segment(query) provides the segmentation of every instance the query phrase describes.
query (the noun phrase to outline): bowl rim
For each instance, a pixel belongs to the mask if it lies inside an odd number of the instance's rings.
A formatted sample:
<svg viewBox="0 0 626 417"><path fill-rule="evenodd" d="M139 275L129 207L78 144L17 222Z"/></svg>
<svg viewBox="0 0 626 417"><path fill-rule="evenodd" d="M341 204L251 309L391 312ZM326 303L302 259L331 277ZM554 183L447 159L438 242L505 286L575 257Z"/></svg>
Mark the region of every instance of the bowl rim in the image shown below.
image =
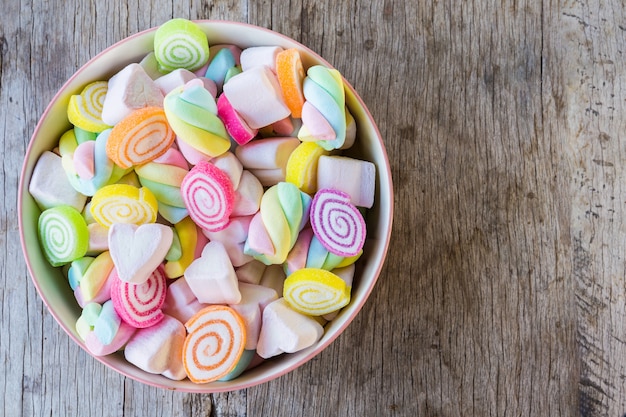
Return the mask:
<svg viewBox="0 0 626 417"><path fill-rule="evenodd" d="M379 143L382 153L383 166L378 166L377 170L384 168L385 173L377 174L377 178L387 178L386 185L389 189L389 199L387 208L388 216L380 221L385 222L385 234L380 237L382 254L372 274L373 278L365 288L364 294L353 307L353 311L341 325L327 338L318 342L306 353L290 364L266 375L237 384L237 379L218 384L195 384L191 386L179 387L167 386L143 377L143 375L153 375L137 368L140 372L132 373L107 361L104 357L94 355L86 349L83 341L77 338L61 318L58 312L51 307L49 300L35 277L34 268L28 255L24 225L24 202L28 189L25 179L29 169L28 161L34 151L35 139L41 134L42 126L52 110L74 80L105 55L124 44L142 37L153 35L159 26L155 26L130 35L116 42L99 52L76 70L55 93L40 117L30 138L24 157L19 179L17 207L18 211L18 222L21 248L31 280L47 310L67 335L93 358L121 375L150 386L171 390L194 393L212 393L232 391L249 388L278 378L301 366L323 351L344 332L358 314L370 296L384 266L388 254L392 230L394 207L394 195L391 169L386 149L379 129L367 106L349 82L342 76L345 86L354 97L365 116L371 122L372 134ZM293 43L328 67L335 68L320 55L298 41L274 30L247 23L227 20L197 19L192 21L200 25L204 31L221 26L229 27L238 26L246 30L259 31L281 38L288 43ZM170 380L173 385L181 381Z"/></svg>

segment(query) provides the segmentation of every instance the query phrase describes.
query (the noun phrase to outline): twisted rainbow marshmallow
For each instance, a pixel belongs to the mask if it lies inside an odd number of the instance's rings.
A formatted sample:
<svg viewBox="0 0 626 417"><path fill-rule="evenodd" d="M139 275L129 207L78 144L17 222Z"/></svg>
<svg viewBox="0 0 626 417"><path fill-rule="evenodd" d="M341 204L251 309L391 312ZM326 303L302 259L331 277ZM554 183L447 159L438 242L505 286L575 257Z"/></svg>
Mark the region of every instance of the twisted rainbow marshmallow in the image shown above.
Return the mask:
<svg viewBox="0 0 626 417"><path fill-rule="evenodd" d="M341 148L345 141L347 128L345 106L345 92L341 74L336 70L325 67L320 64L309 68L303 84L303 93L306 100L302 108L302 126L298 134L298 138L303 141L315 141L326 150Z"/></svg>
<svg viewBox="0 0 626 417"><path fill-rule="evenodd" d="M177 88L168 93L164 101L164 107L168 122L176 134L179 140L210 158L218 156L227 151L231 147L230 138L222 121L217 115L217 108L215 100L209 91L204 88L202 82L198 80L194 80L181 87Z"/></svg>
<svg viewBox="0 0 626 417"><path fill-rule="evenodd" d="M178 223L188 215L188 212L181 194L180 187L183 179L188 172L188 166L187 162L181 153L175 148L169 148L164 155L150 162L135 168L137 175L142 186L146 187L153 193L157 200L159 213L168 221L173 224Z"/></svg>
<svg viewBox="0 0 626 417"><path fill-rule="evenodd" d="M262 198L259 212L255 214L250 224L248 237L244 247L244 253L248 254L267 265L274 264L282 264L286 259L289 252L294 245L300 232L308 220L311 198L308 194L301 192L293 183L281 182L267 189Z"/></svg>

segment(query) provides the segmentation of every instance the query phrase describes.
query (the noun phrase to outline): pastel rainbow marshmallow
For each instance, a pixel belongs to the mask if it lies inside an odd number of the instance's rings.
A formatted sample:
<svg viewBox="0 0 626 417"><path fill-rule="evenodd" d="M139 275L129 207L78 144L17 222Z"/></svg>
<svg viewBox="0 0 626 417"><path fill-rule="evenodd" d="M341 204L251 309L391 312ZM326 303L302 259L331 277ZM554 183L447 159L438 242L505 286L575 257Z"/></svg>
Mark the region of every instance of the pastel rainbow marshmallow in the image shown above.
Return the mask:
<svg viewBox="0 0 626 417"><path fill-rule="evenodd" d="M139 284L123 281L119 278L115 269L112 271L114 276L111 288L111 298L116 311L123 321L135 328L144 328L152 326L162 320L164 316L161 308L164 302L167 289L166 282L166 278L162 267L158 267L145 282Z"/></svg>
<svg viewBox="0 0 626 417"><path fill-rule="evenodd" d="M137 330L124 349L124 356L126 360L146 372L154 374L161 374L173 380L183 380L186 376L183 366L183 347L186 335L185 327L180 321L165 314L160 322L150 327Z"/></svg>
<svg viewBox="0 0 626 417"><path fill-rule="evenodd" d="M175 278L182 277L188 266L197 258L201 256L201 253L208 240L190 217L187 217L174 225L174 230L175 238L180 244L181 255L169 260L165 264L165 273L168 278Z"/></svg>
<svg viewBox="0 0 626 417"><path fill-rule="evenodd" d="M317 190L318 166L318 162L321 156L330 154L330 153L315 142L301 142L290 155L286 167L286 181L294 184L304 192L313 195ZM352 182L352 177L341 177L342 182ZM346 181L346 178L350 178L351 181Z"/></svg>
<svg viewBox="0 0 626 417"><path fill-rule="evenodd" d="M356 256L345 257L334 254L328 251L314 234L312 228L308 227L301 231L295 244L288 256L284 264L285 272L287 276L300 269L305 268L317 268L331 271L337 268L353 264L362 254L361 250Z"/></svg>
<svg viewBox="0 0 626 417"><path fill-rule="evenodd" d="M261 357L266 359L284 353L294 353L311 346L321 338L324 332L323 328L316 320L309 316L298 312L290 307L286 300L282 297L267 305L263 311L262 324L257 345L257 354Z"/></svg>
<svg viewBox="0 0 626 417"><path fill-rule="evenodd" d="M289 137L276 137L272 138L257 139L236 148L235 153L245 169L249 170L254 176L258 178L262 185L267 187L272 186L280 182L285 181L287 165L289 158L292 153L301 143L297 138Z"/></svg>
<svg viewBox="0 0 626 417"><path fill-rule="evenodd" d="M262 197L259 213L255 214L250 223L244 252L266 264L282 264L295 243L300 232L308 221L311 198L308 194L302 192L292 183L281 182L269 188Z"/></svg>
<svg viewBox="0 0 626 417"><path fill-rule="evenodd" d="M210 60L206 70L204 76L214 81L219 91L222 91L223 86L234 74L241 72L237 68L240 64L240 57L242 52L240 48L234 45L222 44L218 45L210 46L210 54L212 58Z"/></svg>
<svg viewBox="0 0 626 417"><path fill-rule="evenodd" d="M29 192L41 210L43 210L60 205L67 205L71 206L77 210L82 211L86 203L86 196L75 189L68 180L62 164L62 158L58 155L49 151L44 151L35 164L29 185Z"/></svg>
<svg viewBox="0 0 626 417"><path fill-rule="evenodd" d="M102 111L104 102L108 89L108 81L96 81L85 86L80 94L71 96L69 102L67 111L68 119L73 125L90 132L94 132L98 133L111 127L102 120Z"/></svg>
<svg viewBox="0 0 626 417"><path fill-rule="evenodd" d="M149 223L138 226L133 224L119 223L113 223L109 229L108 237L110 254L116 269L119 279L125 282L141 284L153 277L154 272L162 263L172 244L173 238L173 232L170 227L157 223Z"/></svg>
<svg viewBox="0 0 626 417"><path fill-rule="evenodd" d="M212 231L219 231L227 226L234 206L235 192L231 181L227 174L209 162L200 161L184 178L181 184L181 193L190 216L201 229Z"/></svg>
<svg viewBox="0 0 626 417"><path fill-rule="evenodd" d="M156 31L154 39L154 49L155 57L163 73L164 72L170 72L179 68L183 68L190 71L194 71L204 66L209 59L209 46L207 37L199 26L193 22L186 19L176 18L168 21L161 25Z"/></svg>
<svg viewBox="0 0 626 417"><path fill-rule="evenodd" d="M94 195L89 206L89 212L98 223L108 229L113 223L126 223L138 225L155 222L157 217L158 207L158 202L150 190L145 187L140 188L127 184L113 184L102 187Z"/></svg>
<svg viewBox="0 0 626 417"><path fill-rule="evenodd" d="M359 207L371 208L374 202L376 175L376 166L371 162L343 156L335 156L323 155L319 157L317 173L316 189L335 189L343 192L349 195L351 203ZM349 177L350 181L341 180Z"/></svg>
<svg viewBox="0 0 626 417"><path fill-rule="evenodd" d="M363 247L366 235L366 227L364 219L360 212L350 201L350 196L342 191L325 188L318 191L312 201L310 212L310 221L314 234L323 246L330 252L338 256L351 257L358 255Z"/></svg>
<svg viewBox="0 0 626 417"><path fill-rule="evenodd" d="M179 143L183 142L190 147L204 155L209 159L220 155L227 151L231 145L230 138L222 121L217 115L217 106L211 93L205 89L203 83L199 80L193 80L181 87L175 89L166 95L164 102L164 109L168 121L178 138ZM184 150L181 146L181 151L185 154Z"/></svg>
<svg viewBox="0 0 626 417"><path fill-rule="evenodd" d="M250 128L255 129L270 125L289 116L290 112L284 101L278 80L270 68L264 65L255 66L232 77L223 87L223 92L234 109L246 122Z"/></svg>
<svg viewBox="0 0 626 417"><path fill-rule="evenodd" d="M207 306L207 304L200 303L186 281L185 277L181 277L170 284L168 287L165 301L162 307L164 314L174 317L182 323L185 323L199 311L203 308Z"/></svg>
<svg viewBox="0 0 626 417"><path fill-rule="evenodd" d="M148 188L154 195L158 202L158 211L169 223L176 224L186 217L188 214L180 189L181 184L183 179L188 172L188 165L183 155L176 148L172 147L167 150L165 154L143 165L135 167L135 171L142 186Z"/></svg>
<svg viewBox="0 0 626 417"><path fill-rule="evenodd" d="M342 76L337 70L320 65L316 65L309 68L303 84L303 92L305 100L302 110L302 126L297 136L303 141L317 141L324 149L331 150L341 148L345 142L346 136L345 91Z"/></svg>
<svg viewBox="0 0 626 417"><path fill-rule="evenodd" d="M235 368L243 353L247 338L245 324L239 314L229 307L220 305L210 305L200 311L185 324L188 334L183 345L183 365L190 380L195 383L208 383L219 379L225 376Z"/></svg>
<svg viewBox="0 0 626 417"><path fill-rule="evenodd" d="M80 337L85 343L87 349L95 356L104 356L115 352L121 350L134 334L135 329L122 321L115 311L110 300L101 304L93 302L84 306L82 313L76 324L76 330Z"/></svg>
<svg viewBox="0 0 626 417"><path fill-rule="evenodd" d="M268 304L278 299L278 294L273 289L257 285L245 283L239 283L239 288L242 295L240 302L229 306L236 311L244 321L246 328L247 340L245 346L245 350L252 350L256 349L257 343L261 328L263 311Z"/></svg>
<svg viewBox="0 0 626 417"><path fill-rule="evenodd" d="M161 107L153 106L134 110L127 116L113 127L106 144L107 155L114 163L123 168L130 168L134 166L144 164L164 154L175 141L175 134L169 124L164 111Z"/></svg>
<svg viewBox="0 0 626 417"><path fill-rule="evenodd" d="M224 123L226 129L229 134L238 145L243 145L255 138L258 133L258 129L252 129L247 123L232 106L225 94L221 94L217 100L217 111L218 115Z"/></svg>
<svg viewBox="0 0 626 417"><path fill-rule="evenodd" d="M240 302L241 298L236 274L225 247L220 241L210 241L205 246L200 257L194 260L190 266L186 269L184 275L188 285L200 303L211 304L235 304Z"/></svg>
<svg viewBox="0 0 626 417"><path fill-rule="evenodd" d="M101 116L103 122L108 125L113 126L117 124L135 110L145 107L156 106L162 106L164 96L160 89L145 71L142 66L137 63L131 63L109 79L107 92L103 104Z"/></svg>
<svg viewBox="0 0 626 417"><path fill-rule="evenodd" d="M321 316L336 311L345 306L350 302L350 295L351 287L347 285L345 281L332 272L317 268L304 268L293 272L284 282L283 297L292 308L301 313L313 316Z"/></svg>
<svg viewBox="0 0 626 417"><path fill-rule="evenodd" d="M38 233L39 241L45 257L51 265L56 267L67 264L76 259L83 257L87 253L89 239L87 225L82 215L74 207L67 205L60 205L45 210L40 215L38 221Z"/></svg>
<svg viewBox="0 0 626 417"><path fill-rule="evenodd" d="M96 257L83 257L73 261L70 265L67 274L70 286L74 291L75 297L79 305L82 307L91 302L102 303L110 299L110 290L112 282L112 272L114 265L109 252L105 251Z"/></svg>
<svg viewBox="0 0 626 417"><path fill-rule="evenodd" d="M124 169L114 164L107 154L106 148L111 129L105 130L97 135L96 140L78 141L76 128L63 133L59 143L59 149L62 159L62 164L67 178L74 189L85 196L93 196L100 188L118 181L130 171L128 169Z"/></svg>

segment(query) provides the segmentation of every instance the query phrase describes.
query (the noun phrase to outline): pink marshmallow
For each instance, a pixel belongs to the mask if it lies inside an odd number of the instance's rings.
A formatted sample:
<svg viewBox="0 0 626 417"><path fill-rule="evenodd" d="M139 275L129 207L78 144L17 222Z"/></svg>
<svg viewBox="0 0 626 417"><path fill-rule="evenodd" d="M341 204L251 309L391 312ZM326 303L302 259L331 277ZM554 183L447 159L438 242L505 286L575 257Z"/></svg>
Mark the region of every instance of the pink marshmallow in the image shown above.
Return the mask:
<svg viewBox="0 0 626 417"><path fill-rule="evenodd" d="M223 244L218 241L213 241L206 244L202 252L201 257L193 261L189 267L185 270L185 277L189 286L199 302L210 304L235 304L239 302L241 298L241 293L239 292L237 279L233 265Z"/></svg>
<svg viewBox="0 0 626 417"><path fill-rule="evenodd" d="M234 109L246 122L253 130L270 125L289 116L290 112L283 99L281 89L275 74L266 66L257 66L232 77L223 87L224 93Z"/></svg>
<svg viewBox="0 0 626 417"><path fill-rule="evenodd" d="M255 47L250 47L242 50L240 57L241 67L244 72L260 65L266 66L275 73L276 71L276 57L284 48L277 46L257 46Z"/></svg>
<svg viewBox="0 0 626 417"><path fill-rule="evenodd" d="M164 97L161 91L140 64L133 63L128 65L109 80L107 93L103 105L101 116L102 121L107 124L113 126L130 114L133 110L150 106L162 106Z"/></svg>
<svg viewBox="0 0 626 417"><path fill-rule="evenodd" d="M262 357L267 359L285 352L290 353L296 352L311 346L319 340L324 332L323 327L314 319L308 316L295 311L287 303L284 298L280 298L266 306L263 312L262 325L257 344L257 353Z"/></svg>
<svg viewBox="0 0 626 417"><path fill-rule="evenodd" d="M246 342L245 349L250 350L256 349L258 339L261 327L263 311L268 304L278 299L277 293L272 289L258 285L244 283L240 283L239 288L242 295L240 303L229 306L238 312L243 319L246 326Z"/></svg>
<svg viewBox="0 0 626 417"><path fill-rule="evenodd" d="M151 327L138 330L126 345L124 352L124 356L128 361L144 371L155 374L180 374L175 371L184 365L182 365L182 348L186 335L186 331L184 325L173 317L168 316L164 316L163 320Z"/></svg>
<svg viewBox="0 0 626 417"><path fill-rule="evenodd" d="M252 129L238 113L234 109L228 100L225 94L221 94L217 101L217 107L218 115L223 122L230 136L240 145L247 143L253 139L258 134L258 129Z"/></svg>
<svg viewBox="0 0 626 417"><path fill-rule="evenodd" d="M249 226L253 216L242 216L240 217L231 217L230 222L227 227L219 231L213 232L214 231L203 230L203 234L211 241L218 241L224 244L229 243L242 243L247 239Z"/></svg>
<svg viewBox="0 0 626 417"><path fill-rule="evenodd" d="M92 179L95 176L94 159L96 141L88 140L78 145L73 154L73 163L76 174L83 179L88 180Z"/></svg>
<svg viewBox="0 0 626 417"><path fill-rule="evenodd" d="M95 356L104 356L115 352L123 348L124 346L135 333L136 329L122 321L117 332L110 343L105 345L99 339L94 331L88 333L85 339L85 344L88 350Z"/></svg>

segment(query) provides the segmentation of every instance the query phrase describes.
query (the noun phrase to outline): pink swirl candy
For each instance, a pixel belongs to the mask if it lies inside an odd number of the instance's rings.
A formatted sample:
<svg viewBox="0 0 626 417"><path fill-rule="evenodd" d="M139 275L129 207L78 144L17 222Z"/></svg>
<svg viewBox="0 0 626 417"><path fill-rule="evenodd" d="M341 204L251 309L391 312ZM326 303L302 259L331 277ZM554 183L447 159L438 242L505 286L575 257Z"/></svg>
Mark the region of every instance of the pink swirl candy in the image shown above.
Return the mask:
<svg viewBox="0 0 626 417"><path fill-rule="evenodd" d="M320 190L316 193L311 205L310 220L314 234L328 251L336 255L348 257L357 255L363 247L366 235L366 228L364 218L356 207L350 201L350 195L338 190L326 188Z"/></svg>
<svg viewBox="0 0 626 417"><path fill-rule="evenodd" d="M227 174L209 162L200 161L184 178L181 184L181 193L186 206L193 221L201 228L210 231L218 231L224 229L228 224L234 206L235 196L235 190Z"/></svg>
<svg viewBox="0 0 626 417"><path fill-rule="evenodd" d="M113 272L115 276L111 289L111 296L115 310L123 321L135 328L144 328L152 326L162 320L164 315L161 308L165 300L167 290L166 281L166 277L162 266L159 266L143 284L136 284L123 281L118 277L115 268Z"/></svg>

